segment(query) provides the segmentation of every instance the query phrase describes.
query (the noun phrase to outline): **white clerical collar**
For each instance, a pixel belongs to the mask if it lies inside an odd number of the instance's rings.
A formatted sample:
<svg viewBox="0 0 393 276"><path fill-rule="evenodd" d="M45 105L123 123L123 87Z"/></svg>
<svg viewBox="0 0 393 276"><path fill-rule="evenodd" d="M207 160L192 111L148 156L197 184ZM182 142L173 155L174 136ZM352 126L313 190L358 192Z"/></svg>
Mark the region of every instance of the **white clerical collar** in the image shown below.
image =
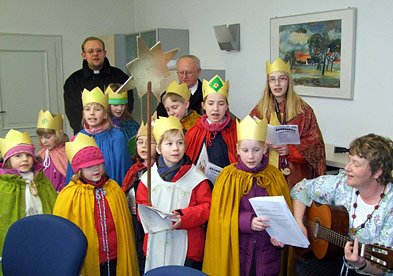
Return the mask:
<svg viewBox="0 0 393 276"><path fill-rule="evenodd" d="M100 70L93 70L94 74L100 74Z"/></svg>
<svg viewBox="0 0 393 276"><path fill-rule="evenodd" d="M196 91L198 87L199 81L197 80L195 84L190 88L189 89L191 93L191 96L192 94L193 96Z"/></svg>

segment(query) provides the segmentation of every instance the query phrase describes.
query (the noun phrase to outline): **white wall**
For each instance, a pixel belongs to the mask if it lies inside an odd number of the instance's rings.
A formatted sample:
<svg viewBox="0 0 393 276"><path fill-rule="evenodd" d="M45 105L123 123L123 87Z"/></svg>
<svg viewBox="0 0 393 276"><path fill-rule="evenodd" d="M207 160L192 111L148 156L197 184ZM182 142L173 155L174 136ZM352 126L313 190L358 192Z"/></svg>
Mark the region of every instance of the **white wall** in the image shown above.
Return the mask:
<svg viewBox="0 0 393 276"><path fill-rule="evenodd" d="M390 79L393 74L393 67L391 63L391 52L393 41L393 18L391 14L393 10L393 0L383 0L375 2L367 0L340 0L324 1L302 0L298 1L276 0L272 1L260 0L237 1L233 0L203 0L197 1L181 0L145 0L136 2L136 30L143 30L157 27L174 28L188 28L190 32L190 52L200 57L203 67L213 69L226 69L226 77L230 82L230 111L243 118L253 107L261 96L265 81L265 63L270 57L270 18L354 7L357 9L357 23L356 44L354 100L343 100L309 97L303 97L314 109L326 143L342 146L346 146L356 137L372 132L393 138L393 91ZM219 50L214 34L213 25L241 23L241 52L230 53ZM244 99L245 92L248 97Z"/></svg>
<svg viewBox="0 0 393 276"><path fill-rule="evenodd" d="M184 0L118 0L114 1L94 0L72 0L64 1L42 0L0 0L0 32L62 35L64 79L81 67L80 44L85 37L92 35L98 36L115 33L129 33L157 28L157 27L190 29L190 52L200 57L204 68L226 70L226 76L230 81L230 111L243 118L253 107L261 96L265 81L265 63L270 57L270 18L354 7L357 8L357 21L354 101L307 97L303 98L314 108L326 143L347 147L351 140L366 133L373 132L393 138L393 96L390 79L393 73L391 62L391 54L393 17L391 15L393 8L393 0L381 0L376 3L368 0L332 0L327 2L308 0L291 1L279 0L270 1L262 0L202 0L198 1ZM230 53L219 50L213 31L213 25L241 23L241 52ZM246 92L248 97L244 98Z"/></svg>
<svg viewBox="0 0 393 276"><path fill-rule="evenodd" d="M98 36L115 33L131 33L135 31L134 16L134 1L126 0L107 1L101 0L86 0L82 1L78 0L57 1L49 0L19 0L15 1L11 0L0 0L0 33L9 33L40 34L62 35L62 41L63 74L64 80L73 72L81 68L82 63L81 50L81 44L86 37L91 36ZM66 133L73 133L67 123Z"/></svg>

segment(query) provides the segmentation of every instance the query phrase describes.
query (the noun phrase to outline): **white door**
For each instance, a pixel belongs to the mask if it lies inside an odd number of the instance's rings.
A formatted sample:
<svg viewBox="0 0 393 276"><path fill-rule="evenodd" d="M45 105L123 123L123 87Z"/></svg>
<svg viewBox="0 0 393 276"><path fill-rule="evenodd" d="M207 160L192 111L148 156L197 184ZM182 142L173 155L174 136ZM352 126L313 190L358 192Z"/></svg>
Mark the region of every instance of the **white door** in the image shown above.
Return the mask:
<svg viewBox="0 0 393 276"><path fill-rule="evenodd" d="M0 137L3 138L10 129L15 129L22 132L27 131L36 142L36 127L38 115L40 109L49 110L53 113L63 113L62 87L63 81L61 50L61 37L48 35L34 35L0 34Z"/></svg>

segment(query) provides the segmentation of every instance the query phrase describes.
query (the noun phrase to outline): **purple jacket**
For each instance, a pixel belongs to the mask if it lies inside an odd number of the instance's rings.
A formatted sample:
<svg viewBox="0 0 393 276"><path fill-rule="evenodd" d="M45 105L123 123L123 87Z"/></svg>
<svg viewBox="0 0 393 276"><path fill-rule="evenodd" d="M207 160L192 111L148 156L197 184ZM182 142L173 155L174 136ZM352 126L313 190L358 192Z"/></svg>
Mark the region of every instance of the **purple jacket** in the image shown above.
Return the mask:
<svg viewBox="0 0 393 276"><path fill-rule="evenodd" d="M281 266L280 249L273 246L270 241L270 237L266 231L255 231L251 230L251 224L252 220L256 215L249 201L249 198L261 196L269 196L266 189L259 187L254 179L252 187L249 193L243 196L240 201L239 210L239 238L240 260L240 265L241 275L244 276L249 275L252 259L254 253L255 263L256 275L277 275L280 271ZM261 171L265 169L269 160L264 156L260 166L251 170L239 159L236 168L240 170L252 173Z"/></svg>

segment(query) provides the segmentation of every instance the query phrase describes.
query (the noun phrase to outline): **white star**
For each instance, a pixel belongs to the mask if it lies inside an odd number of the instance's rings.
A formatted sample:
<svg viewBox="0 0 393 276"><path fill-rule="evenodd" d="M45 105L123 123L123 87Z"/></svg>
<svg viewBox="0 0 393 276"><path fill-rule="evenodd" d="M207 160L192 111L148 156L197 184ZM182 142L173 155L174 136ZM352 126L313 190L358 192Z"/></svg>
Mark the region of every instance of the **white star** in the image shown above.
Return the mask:
<svg viewBox="0 0 393 276"><path fill-rule="evenodd" d="M165 91L170 82L177 79L175 74L171 74L168 69L167 64L177 53L180 49L174 49L163 54L161 42L156 43L150 50L142 39L138 35L137 39L138 57L127 64L127 68L131 76L118 90L118 92L126 91L131 89L136 88L139 98L140 98L147 93L147 84L150 80L152 84L152 92L159 101L161 93Z"/></svg>

